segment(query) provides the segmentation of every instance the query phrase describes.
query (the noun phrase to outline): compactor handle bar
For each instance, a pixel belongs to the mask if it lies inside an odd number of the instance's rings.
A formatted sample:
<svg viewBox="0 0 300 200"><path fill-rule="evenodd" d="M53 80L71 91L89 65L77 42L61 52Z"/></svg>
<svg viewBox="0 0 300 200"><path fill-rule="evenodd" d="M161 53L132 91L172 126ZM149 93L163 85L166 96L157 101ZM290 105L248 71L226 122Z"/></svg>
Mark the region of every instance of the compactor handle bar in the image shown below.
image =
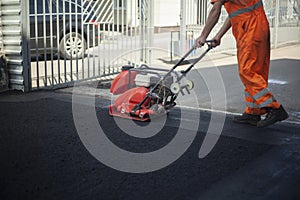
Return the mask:
<svg viewBox="0 0 300 200"><path fill-rule="evenodd" d="M170 69L164 77L165 78L160 79L156 84L147 94L141 102L135 106L131 112L133 114L135 114L137 110L141 108L141 107L145 102L149 96L153 93L154 90L158 88L158 87L166 77L170 75L194 50L198 48L197 47L195 44L176 64ZM203 53L197 58L193 61L189 68L182 72L182 77L181 75L180 79L193 68L195 64L201 60L209 51L213 48L211 44L213 42L217 42L214 40L207 40L206 43L208 46L208 47L204 53Z"/></svg>
<svg viewBox="0 0 300 200"><path fill-rule="evenodd" d="M195 44L179 61L174 65L171 71L172 71L178 67L192 52L198 48ZM210 51L213 47L212 47L211 43L216 42L215 40L207 40L206 43L208 46L207 50L195 60L192 64L194 65L198 62L204 57L206 53Z"/></svg>

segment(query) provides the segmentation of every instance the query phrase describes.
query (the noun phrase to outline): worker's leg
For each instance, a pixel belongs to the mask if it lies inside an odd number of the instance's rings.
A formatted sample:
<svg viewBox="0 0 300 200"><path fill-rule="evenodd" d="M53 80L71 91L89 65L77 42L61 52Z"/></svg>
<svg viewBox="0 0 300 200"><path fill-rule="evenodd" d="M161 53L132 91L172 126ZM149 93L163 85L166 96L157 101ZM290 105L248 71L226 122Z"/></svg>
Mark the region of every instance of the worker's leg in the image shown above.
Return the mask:
<svg viewBox="0 0 300 200"><path fill-rule="evenodd" d="M252 18L246 25L248 30L245 31L245 26L241 26L243 29L238 32L246 31L239 37L237 39L239 71L240 78L246 88L245 90L247 93L246 102L248 105L245 110L245 114L259 115L266 111L273 113L273 118L275 119L266 118L263 122L259 122L260 126L266 126L282 120L288 117L284 112L271 112L269 111L284 110L280 104L276 100L273 95L268 88L268 81L270 58L270 36L269 29L267 25L267 22L263 22L263 20ZM254 102L256 104L250 104Z"/></svg>
<svg viewBox="0 0 300 200"><path fill-rule="evenodd" d="M243 115L239 116L234 116L233 121L239 123L251 124L252 125L257 126L257 124L261 119L260 115L265 113L265 109L263 109L259 108L254 99L249 93L246 87L245 90L245 95L246 107L244 112Z"/></svg>

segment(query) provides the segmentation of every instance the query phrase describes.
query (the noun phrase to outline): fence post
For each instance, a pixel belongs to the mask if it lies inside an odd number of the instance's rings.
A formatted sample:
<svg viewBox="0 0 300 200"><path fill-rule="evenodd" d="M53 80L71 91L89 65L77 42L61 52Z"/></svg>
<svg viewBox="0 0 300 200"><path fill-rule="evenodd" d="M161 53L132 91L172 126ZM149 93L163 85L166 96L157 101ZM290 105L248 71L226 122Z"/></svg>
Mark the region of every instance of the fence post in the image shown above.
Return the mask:
<svg viewBox="0 0 300 200"><path fill-rule="evenodd" d="M29 11L29 1L25 0L21 0L21 19L22 47L23 70L24 86L24 91L27 92L31 90L31 69L30 65L31 60L30 53L30 45L29 47L30 39L30 30Z"/></svg>
<svg viewBox="0 0 300 200"><path fill-rule="evenodd" d="M149 15L147 16L148 22L147 26L148 26L148 44L148 55L147 62L151 65L153 61L152 50L154 39L154 2L155 1L151 0L149 2L148 9L147 7L148 11L147 14Z"/></svg>
<svg viewBox="0 0 300 200"><path fill-rule="evenodd" d="M187 18L186 11L186 2L185 0L181 0L180 5L181 3L180 8L181 6L180 11L180 19L181 23L180 30L180 50L179 54L182 55L186 50L186 16Z"/></svg>
<svg viewBox="0 0 300 200"><path fill-rule="evenodd" d="M275 5L275 18L274 33L274 48L277 48L278 46L278 33L279 25L280 9L280 5L279 0L276 0Z"/></svg>

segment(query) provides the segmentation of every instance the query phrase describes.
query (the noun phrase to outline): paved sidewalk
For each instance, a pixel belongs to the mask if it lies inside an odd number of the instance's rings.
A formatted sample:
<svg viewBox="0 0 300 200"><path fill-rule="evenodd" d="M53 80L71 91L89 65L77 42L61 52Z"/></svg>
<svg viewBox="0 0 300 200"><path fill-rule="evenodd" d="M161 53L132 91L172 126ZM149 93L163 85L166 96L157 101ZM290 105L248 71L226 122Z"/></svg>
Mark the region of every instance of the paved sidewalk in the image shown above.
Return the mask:
<svg viewBox="0 0 300 200"><path fill-rule="evenodd" d="M278 48L274 49L271 50L271 60L284 59L300 59L300 46L299 44L297 45L292 45ZM236 55L230 55L222 53L217 53L213 55L210 55L211 61L212 59L215 66L219 66L228 65L237 64L237 60Z"/></svg>

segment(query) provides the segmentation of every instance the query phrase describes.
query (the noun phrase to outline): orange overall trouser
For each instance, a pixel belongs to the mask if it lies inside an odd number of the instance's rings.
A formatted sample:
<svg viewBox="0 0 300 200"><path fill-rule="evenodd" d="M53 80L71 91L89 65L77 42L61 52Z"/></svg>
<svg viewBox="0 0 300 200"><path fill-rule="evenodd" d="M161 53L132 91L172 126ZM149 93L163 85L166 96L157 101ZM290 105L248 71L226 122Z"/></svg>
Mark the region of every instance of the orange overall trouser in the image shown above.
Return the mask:
<svg viewBox="0 0 300 200"><path fill-rule="evenodd" d="M229 15L231 21L233 34L236 40L237 46L237 53L239 72L240 78L245 88L245 96L246 106L245 113L261 115L266 112L266 107L279 108L280 104L277 102L268 88L268 80L270 61L270 35L269 26L263 7L261 0L249 0L243 1L243 5L248 2L248 5L241 7L237 7L239 0L233 5L234 0L224 3L225 7Z"/></svg>

